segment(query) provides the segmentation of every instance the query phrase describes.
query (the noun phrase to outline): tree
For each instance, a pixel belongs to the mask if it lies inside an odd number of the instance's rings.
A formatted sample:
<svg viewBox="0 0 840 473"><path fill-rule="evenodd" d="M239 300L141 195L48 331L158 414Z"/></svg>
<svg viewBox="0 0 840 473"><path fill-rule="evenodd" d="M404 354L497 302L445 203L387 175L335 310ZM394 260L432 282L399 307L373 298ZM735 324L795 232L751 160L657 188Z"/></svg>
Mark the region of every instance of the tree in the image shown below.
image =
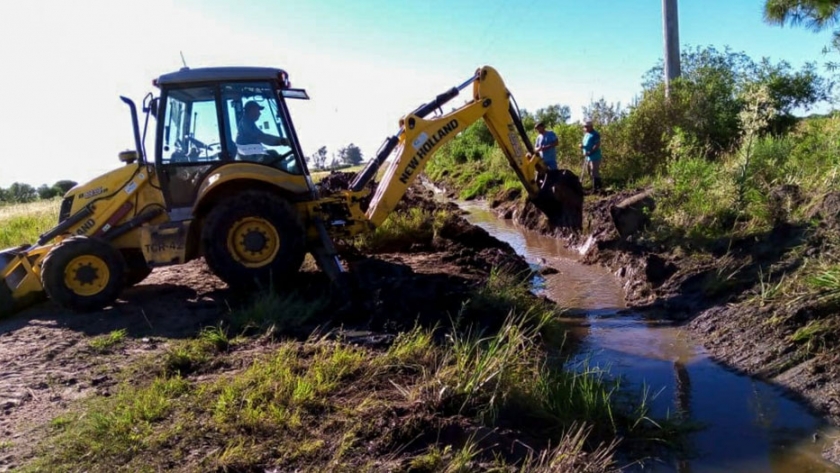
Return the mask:
<svg viewBox="0 0 840 473"><path fill-rule="evenodd" d="M840 23L840 0L766 0L764 10L764 20L770 24L782 26L786 24L795 25L802 25L814 31L821 31L826 28ZM840 53L840 28L833 32L832 47ZM840 65L830 61L826 68L835 72ZM828 52L828 48L824 52Z"/></svg>
<svg viewBox="0 0 840 473"><path fill-rule="evenodd" d="M536 122L543 122L548 129L553 128L559 124L566 124L571 117L570 107L565 105L555 104L544 108L538 109L535 115Z"/></svg>
<svg viewBox="0 0 840 473"><path fill-rule="evenodd" d="M524 126L526 130L533 130L536 123L535 116L525 109L520 109L520 117Z"/></svg>
<svg viewBox="0 0 840 473"><path fill-rule="evenodd" d="M620 120L628 113L622 108L620 103L608 103L603 97L597 101L593 102L588 106L583 106L583 115L585 120L591 120L595 123L601 126L607 126Z"/></svg>
<svg viewBox="0 0 840 473"><path fill-rule="evenodd" d="M15 182L9 187L8 192L10 196L10 201L18 203L25 203L35 201L38 197L38 193L34 187L28 184Z"/></svg>
<svg viewBox="0 0 840 473"><path fill-rule="evenodd" d="M11 198L9 193L7 189L0 188L0 202L7 202L11 201Z"/></svg>
<svg viewBox="0 0 840 473"><path fill-rule="evenodd" d="M705 149L707 155L715 155L728 149L737 142L740 132L738 114L743 106L743 95L758 86L766 85L773 100L773 105L779 112L767 129L779 132L794 122L793 112L795 108L808 108L829 98L832 84L817 74L813 64L806 64L800 71L796 71L786 62L772 63L766 58L757 63L743 52L735 52L727 48L722 51L709 47L683 50L681 57L682 75L674 82L672 103L667 111L676 115L667 119L671 127L678 127L695 138L699 145ZM645 74L643 85L647 93L663 86L662 61Z"/></svg>
<svg viewBox="0 0 840 473"><path fill-rule="evenodd" d="M57 196L59 189L55 187L51 187L46 184L42 184L37 190L38 195L40 199L50 199Z"/></svg>
<svg viewBox="0 0 840 473"><path fill-rule="evenodd" d="M338 150L338 156L341 161L346 164L352 165L356 165L361 164L363 160L363 156L360 148L352 143L347 146Z"/></svg>
<svg viewBox="0 0 840 473"><path fill-rule="evenodd" d="M341 162L338 155L334 152L332 154L329 167L332 169L334 169L339 166Z"/></svg>
<svg viewBox="0 0 840 473"><path fill-rule="evenodd" d="M794 25L803 24L808 28L819 31L830 25L836 24L840 19L840 0L766 0L764 11L764 18L768 23L780 25L789 24Z"/></svg>
<svg viewBox="0 0 840 473"><path fill-rule="evenodd" d="M70 180L59 180L52 186L57 189L57 195L63 195L72 188L76 186L77 182Z"/></svg>
<svg viewBox="0 0 840 473"><path fill-rule="evenodd" d="M322 146L314 153L310 156L310 160L312 163L314 168L319 169L324 169L326 165L328 151L326 146Z"/></svg>

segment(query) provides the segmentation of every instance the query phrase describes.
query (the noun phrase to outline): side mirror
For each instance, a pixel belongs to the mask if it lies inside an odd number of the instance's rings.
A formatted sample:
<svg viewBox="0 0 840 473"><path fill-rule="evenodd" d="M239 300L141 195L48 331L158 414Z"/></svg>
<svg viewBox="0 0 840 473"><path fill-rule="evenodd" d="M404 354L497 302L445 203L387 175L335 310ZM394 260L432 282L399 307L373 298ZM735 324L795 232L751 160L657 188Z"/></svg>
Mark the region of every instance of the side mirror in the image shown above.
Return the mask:
<svg viewBox="0 0 840 473"><path fill-rule="evenodd" d="M138 155L137 151L133 150L127 150L119 153L119 160L127 164L131 164L138 160Z"/></svg>
<svg viewBox="0 0 840 473"><path fill-rule="evenodd" d="M158 115L158 102L159 98L154 97L150 92L144 99L143 104L143 111L151 113L156 119Z"/></svg>
<svg viewBox="0 0 840 473"><path fill-rule="evenodd" d="M153 98L149 105L151 115L155 117L156 119L158 116L158 103L159 99L157 98Z"/></svg>

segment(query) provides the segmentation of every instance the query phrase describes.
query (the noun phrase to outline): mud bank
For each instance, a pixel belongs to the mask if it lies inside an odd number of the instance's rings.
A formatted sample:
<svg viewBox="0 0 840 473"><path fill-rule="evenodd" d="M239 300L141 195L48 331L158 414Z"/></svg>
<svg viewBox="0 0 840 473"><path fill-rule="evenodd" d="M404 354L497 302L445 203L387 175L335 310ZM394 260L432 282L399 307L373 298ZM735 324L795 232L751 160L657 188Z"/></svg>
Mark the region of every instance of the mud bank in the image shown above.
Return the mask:
<svg viewBox="0 0 840 473"><path fill-rule="evenodd" d="M553 229L534 206L523 202L518 191L509 191L490 202L490 206L499 218L512 219L517 225L562 239L568 247L579 252L583 263L601 265L610 269L623 283L628 307L649 317L673 320L687 327L717 360L735 371L757 377L782 387L786 395L804 402L811 409L835 425L840 425L840 354L836 349L838 342L837 316L840 312L840 297L800 297L784 300L770 295L770 289L785 284L784 275L797 269L814 257L828 255L837 261L840 230L840 193L827 194L820 204L809 210L808 219L815 223L807 227L791 224L781 215L772 231L740 240L712 242L707 251L688 252L685 248L656 246L645 240L643 233L623 238L615 231L611 214L613 206L643 191L639 190L587 197L584 207L584 230L580 235ZM840 464L840 443L840 439L824 456ZM812 334L802 330L813 326L821 329ZM795 189L783 189L787 194L796 196Z"/></svg>

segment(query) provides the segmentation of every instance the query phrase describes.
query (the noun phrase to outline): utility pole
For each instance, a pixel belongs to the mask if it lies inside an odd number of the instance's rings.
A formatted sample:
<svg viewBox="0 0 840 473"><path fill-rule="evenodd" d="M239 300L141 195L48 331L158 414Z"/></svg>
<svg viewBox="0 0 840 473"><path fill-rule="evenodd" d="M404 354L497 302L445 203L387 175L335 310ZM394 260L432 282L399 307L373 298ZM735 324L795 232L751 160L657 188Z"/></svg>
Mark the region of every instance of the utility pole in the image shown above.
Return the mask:
<svg viewBox="0 0 840 473"><path fill-rule="evenodd" d="M666 97L670 95L670 84L672 80L680 76L680 57L677 0L662 0L663 24L664 52L664 63L665 85Z"/></svg>

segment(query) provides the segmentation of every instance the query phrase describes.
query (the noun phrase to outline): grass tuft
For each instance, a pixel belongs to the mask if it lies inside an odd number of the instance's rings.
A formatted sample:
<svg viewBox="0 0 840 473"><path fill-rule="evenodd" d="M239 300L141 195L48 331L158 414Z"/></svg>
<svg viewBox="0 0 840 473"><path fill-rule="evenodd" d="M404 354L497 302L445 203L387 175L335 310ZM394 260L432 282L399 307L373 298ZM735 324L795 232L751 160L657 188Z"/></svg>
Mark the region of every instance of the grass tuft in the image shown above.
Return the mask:
<svg viewBox="0 0 840 473"><path fill-rule="evenodd" d="M127 333L127 329L120 329L111 332L108 334L95 337L88 341L88 346L95 352L99 354L109 353L114 349L124 343Z"/></svg>

